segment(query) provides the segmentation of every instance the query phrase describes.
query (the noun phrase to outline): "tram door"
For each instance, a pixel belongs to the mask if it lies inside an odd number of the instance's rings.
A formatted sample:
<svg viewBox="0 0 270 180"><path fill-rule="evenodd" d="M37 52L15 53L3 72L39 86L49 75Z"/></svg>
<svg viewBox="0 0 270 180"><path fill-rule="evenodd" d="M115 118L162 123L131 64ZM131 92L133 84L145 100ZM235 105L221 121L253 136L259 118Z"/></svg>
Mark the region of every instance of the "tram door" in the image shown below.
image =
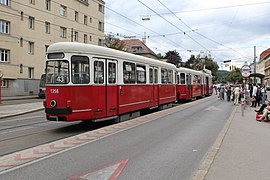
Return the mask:
<svg viewBox="0 0 270 180"><path fill-rule="evenodd" d="M192 82L191 84L192 81L191 74L186 74L187 89L188 97L188 99L192 98Z"/></svg>
<svg viewBox="0 0 270 180"><path fill-rule="evenodd" d="M107 72L106 92L106 112L107 116L113 116L117 115L117 110L118 112L117 105L117 76L117 61L115 60L107 60L106 66Z"/></svg>
<svg viewBox="0 0 270 180"><path fill-rule="evenodd" d="M158 68L152 67L150 67L149 70L149 79L150 77L149 81L152 86L153 90L152 88L153 95L152 93L153 100L152 98L152 105L153 107L158 106L158 101L159 99L158 94L159 96L158 80Z"/></svg>
<svg viewBox="0 0 270 180"><path fill-rule="evenodd" d="M209 77L206 77L206 84L205 82L206 86L206 95L209 95L210 94L209 89Z"/></svg>

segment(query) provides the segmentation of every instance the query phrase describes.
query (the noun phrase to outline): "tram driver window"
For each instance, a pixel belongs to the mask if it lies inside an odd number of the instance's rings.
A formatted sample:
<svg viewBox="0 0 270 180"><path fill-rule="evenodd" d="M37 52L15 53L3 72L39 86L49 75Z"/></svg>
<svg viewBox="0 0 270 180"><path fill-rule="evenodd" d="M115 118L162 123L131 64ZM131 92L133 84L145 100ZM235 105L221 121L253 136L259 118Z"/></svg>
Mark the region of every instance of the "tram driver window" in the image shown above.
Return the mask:
<svg viewBox="0 0 270 180"><path fill-rule="evenodd" d="M88 84L90 82L89 69L89 58L85 56L73 56L71 57L72 69L72 82L75 84Z"/></svg>

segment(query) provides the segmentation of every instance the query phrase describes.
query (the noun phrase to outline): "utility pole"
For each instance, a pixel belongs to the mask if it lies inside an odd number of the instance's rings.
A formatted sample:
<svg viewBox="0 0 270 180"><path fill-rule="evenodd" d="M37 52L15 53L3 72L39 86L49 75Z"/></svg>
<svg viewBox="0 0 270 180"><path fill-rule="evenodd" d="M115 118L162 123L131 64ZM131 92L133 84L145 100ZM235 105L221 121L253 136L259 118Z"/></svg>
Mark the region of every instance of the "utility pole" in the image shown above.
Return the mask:
<svg viewBox="0 0 270 180"><path fill-rule="evenodd" d="M254 73L256 73L256 46L254 46Z"/></svg>
<svg viewBox="0 0 270 180"><path fill-rule="evenodd" d="M256 74L256 50L256 46L254 46L254 74ZM254 77L254 83L257 84L257 82L256 75Z"/></svg>

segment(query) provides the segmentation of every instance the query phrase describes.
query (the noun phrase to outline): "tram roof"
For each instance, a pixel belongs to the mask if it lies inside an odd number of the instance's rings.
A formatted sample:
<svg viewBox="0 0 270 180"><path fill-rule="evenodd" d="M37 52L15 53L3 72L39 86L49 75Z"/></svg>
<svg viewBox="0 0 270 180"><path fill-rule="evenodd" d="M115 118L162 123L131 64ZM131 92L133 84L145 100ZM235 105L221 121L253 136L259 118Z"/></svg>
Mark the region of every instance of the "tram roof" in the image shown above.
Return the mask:
<svg viewBox="0 0 270 180"><path fill-rule="evenodd" d="M70 53L87 54L92 53L90 54L102 56L107 56L110 58L115 58L131 60L136 62L145 63L147 60L147 64L156 65L160 65L171 68L175 68L176 69L175 65L161 61L154 59L149 58L121 51L108 48L94 45L81 43L75 42L59 42L53 44L49 46L47 53L64 52Z"/></svg>

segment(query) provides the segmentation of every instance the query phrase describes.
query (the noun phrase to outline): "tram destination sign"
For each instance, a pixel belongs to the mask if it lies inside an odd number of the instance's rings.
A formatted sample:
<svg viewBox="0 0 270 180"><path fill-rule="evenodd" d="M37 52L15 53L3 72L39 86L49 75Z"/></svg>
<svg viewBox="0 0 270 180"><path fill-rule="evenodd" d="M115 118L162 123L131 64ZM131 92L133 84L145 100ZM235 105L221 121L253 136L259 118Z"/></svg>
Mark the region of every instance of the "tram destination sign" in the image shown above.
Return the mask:
<svg viewBox="0 0 270 180"><path fill-rule="evenodd" d="M243 65L241 69L241 71L243 78L248 78L249 77L251 73L251 69L249 65Z"/></svg>

